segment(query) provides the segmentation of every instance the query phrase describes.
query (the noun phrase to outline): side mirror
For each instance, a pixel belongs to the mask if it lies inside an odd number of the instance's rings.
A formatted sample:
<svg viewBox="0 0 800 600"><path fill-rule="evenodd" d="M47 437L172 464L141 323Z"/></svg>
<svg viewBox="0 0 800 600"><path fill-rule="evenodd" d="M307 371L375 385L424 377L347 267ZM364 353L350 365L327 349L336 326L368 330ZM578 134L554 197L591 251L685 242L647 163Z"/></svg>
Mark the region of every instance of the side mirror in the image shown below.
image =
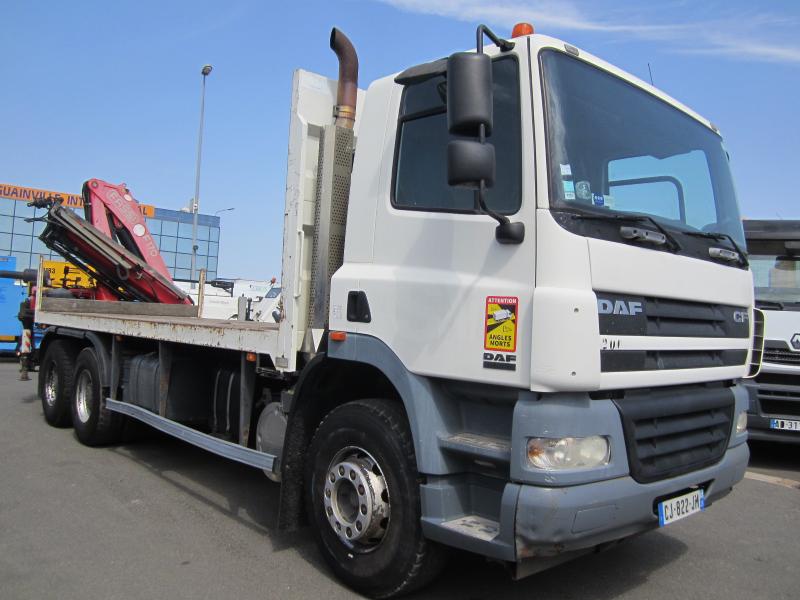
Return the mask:
<svg viewBox="0 0 800 600"><path fill-rule="evenodd" d="M478 190L483 187L491 187L495 177L495 154L493 145L485 143L485 137L491 133L493 120L492 64L489 56L481 52L459 52L450 56L447 63L447 109L448 129L451 134L473 137L477 141L457 140L449 142L447 152L448 178L449 185L472 188Z"/></svg>
<svg viewBox="0 0 800 600"><path fill-rule="evenodd" d="M486 203L486 188L493 185L495 178L496 159L494 145L486 143L486 136L491 134L493 126L493 87L491 58L483 52L483 36L487 35L504 51L514 48L510 43L500 39L482 24L477 30L477 52L463 52L452 54L447 60L447 118L449 134L475 138L471 140L453 140L447 145L448 185L474 189L478 208L484 213L499 222L494 235L500 244L520 244L524 239L524 223L511 223L509 218L490 209Z"/></svg>
<svg viewBox="0 0 800 600"><path fill-rule="evenodd" d="M480 130L483 125L485 135L489 135L492 129L493 119L492 67L490 57L484 53L461 52L450 55L447 65L447 107L448 129L453 134L475 137L483 137Z"/></svg>
<svg viewBox="0 0 800 600"><path fill-rule="evenodd" d="M495 177L495 147L490 144L467 140L456 140L449 142L447 149L448 185L476 189L480 189L482 181L487 188L493 185Z"/></svg>

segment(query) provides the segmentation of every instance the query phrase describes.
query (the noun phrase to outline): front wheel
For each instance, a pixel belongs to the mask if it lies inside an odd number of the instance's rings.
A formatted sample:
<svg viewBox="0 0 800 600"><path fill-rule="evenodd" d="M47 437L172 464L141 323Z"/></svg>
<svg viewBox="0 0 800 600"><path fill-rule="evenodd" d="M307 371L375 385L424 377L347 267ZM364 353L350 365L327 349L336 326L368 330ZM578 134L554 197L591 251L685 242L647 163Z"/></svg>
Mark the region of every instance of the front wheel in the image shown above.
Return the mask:
<svg viewBox="0 0 800 600"><path fill-rule="evenodd" d="M123 423L122 415L114 413L107 408L103 397L98 359L93 348L85 348L79 354L75 363L74 384L71 406L72 420L76 435L81 443L92 446L114 443L119 439Z"/></svg>
<svg viewBox="0 0 800 600"><path fill-rule="evenodd" d="M375 598L386 598L406 593L424 586L437 575L444 563L443 548L425 539L422 532L418 474L411 435L405 414L398 403L384 400L358 400L336 407L322 422L312 440L306 467L306 502L318 545L327 561L342 580L358 591Z"/></svg>

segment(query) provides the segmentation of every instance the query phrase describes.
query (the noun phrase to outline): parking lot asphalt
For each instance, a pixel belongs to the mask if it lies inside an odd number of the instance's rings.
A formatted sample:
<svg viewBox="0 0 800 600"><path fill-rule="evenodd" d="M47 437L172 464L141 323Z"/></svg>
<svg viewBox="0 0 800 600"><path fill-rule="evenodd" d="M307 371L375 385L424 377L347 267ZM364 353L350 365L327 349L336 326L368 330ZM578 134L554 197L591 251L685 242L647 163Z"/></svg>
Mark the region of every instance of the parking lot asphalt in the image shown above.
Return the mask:
<svg viewBox="0 0 800 600"><path fill-rule="evenodd" d="M43 421L34 381L20 383L14 363L0 365L0 599L68 599L209 598L349 598L355 595L333 577L316 550L308 530L288 535L275 529L279 488L259 471L217 457L154 432L113 447L93 449L79 445L71 429L53 429ZM556 599L589 598L685 599L796 598L800 595L797 579L800 556L800 446L753 445L752 469L731 494L702 513L630 540L604 553L588 556L514 583L502 566L455 550L442 577L414 597L463 599L518 598Z"/></svg>

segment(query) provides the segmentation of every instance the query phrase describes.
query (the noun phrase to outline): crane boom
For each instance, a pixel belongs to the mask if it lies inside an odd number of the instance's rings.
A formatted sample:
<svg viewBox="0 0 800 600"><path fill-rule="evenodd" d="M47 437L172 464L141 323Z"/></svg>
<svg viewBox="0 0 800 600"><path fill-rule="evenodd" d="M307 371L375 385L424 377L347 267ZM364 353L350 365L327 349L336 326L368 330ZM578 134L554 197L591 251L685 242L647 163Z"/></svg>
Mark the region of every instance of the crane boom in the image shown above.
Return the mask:
<svg viewBox="0 0 800 600"><path fill-rule="evenodd" d="M150 234L138 204L124 184L116 185L92 178L82 186L86 219L82 219L72 211L53 199L47 198L33 202L38 207L49 209L44 219L47 224L40 237L43 243L63 256L80 268L95 275L98 283L95 295L98 300L124 300L173 304L192 304L191 297L175 285L155 242Z"/></svg>

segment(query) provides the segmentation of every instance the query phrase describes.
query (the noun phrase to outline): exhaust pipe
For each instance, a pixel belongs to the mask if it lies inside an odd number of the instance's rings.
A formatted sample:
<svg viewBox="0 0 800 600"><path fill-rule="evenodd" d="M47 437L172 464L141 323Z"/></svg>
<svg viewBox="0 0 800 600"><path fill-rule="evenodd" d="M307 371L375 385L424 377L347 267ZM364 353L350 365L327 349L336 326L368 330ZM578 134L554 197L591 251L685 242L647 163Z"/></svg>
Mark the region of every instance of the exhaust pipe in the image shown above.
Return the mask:
<svg viewBox="0 0 800 600"><path fill-rule="evenodd" d="M330 38L330 46L337 56L339 63L339 73L336 105L334 113L335 125L353 130L355 119L358 82L358 57L352 44L345 34L333 27Z"/></svg>

